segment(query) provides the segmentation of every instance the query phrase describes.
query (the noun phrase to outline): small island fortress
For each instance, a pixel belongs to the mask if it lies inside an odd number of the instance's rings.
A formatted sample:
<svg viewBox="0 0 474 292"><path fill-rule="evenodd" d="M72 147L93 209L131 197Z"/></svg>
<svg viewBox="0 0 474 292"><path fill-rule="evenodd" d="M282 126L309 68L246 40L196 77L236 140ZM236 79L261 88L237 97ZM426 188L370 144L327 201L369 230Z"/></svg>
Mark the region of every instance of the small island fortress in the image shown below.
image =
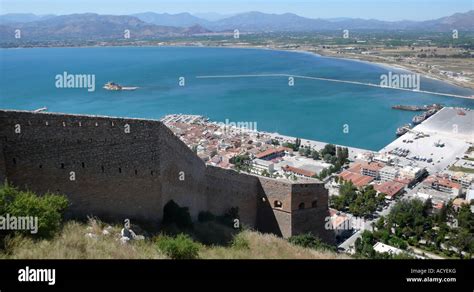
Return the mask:
<svg viewBox="0 0 474 292"><path fill-rule="evenodd" d="M70 218L84 219L89 216L121 221L126 218L149 223L159 226L162 218L164 205L171 200L189 209L191 216L196 219L200 211L208 211L218 215L225 213L229 208L238 207L240 223L262 232L272 233L285 237L310 232L329 243L334 243L334 232L325 228L326 219L329 215L328 204L328 192L323 183L316 180L294 182L246 174L207 165L160 121L152 120L25 111L0 110L0 180L9 182L18 187L43 194L49 192L65 194L71 202L66 215Z"/></svg>

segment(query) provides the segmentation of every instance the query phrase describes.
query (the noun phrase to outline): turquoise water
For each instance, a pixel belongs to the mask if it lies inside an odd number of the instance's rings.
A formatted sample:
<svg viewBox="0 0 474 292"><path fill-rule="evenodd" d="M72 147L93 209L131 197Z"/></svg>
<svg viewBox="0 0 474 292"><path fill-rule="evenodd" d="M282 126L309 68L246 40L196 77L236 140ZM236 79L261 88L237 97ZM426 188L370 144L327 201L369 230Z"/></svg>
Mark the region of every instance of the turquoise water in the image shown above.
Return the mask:
<svg viewBox="0 0 474 292"><path fill-rule="evenodd" d="M293 87L288 87L288 79L284 77L268 77L221 79L196 79L197 75L243 74L265 74L282 73L378 83L381 74L386 74L388 69L362 62L322 57L303 53L250 49L150 47L124 47L104 48L60 48L0 49L0 108L11 109L33 110L45 106L52 112L95 114L147 118L158 118L170 113L183 113L204 115L216 121L257 122L258 130L277 132L282 134L374 150L379 150L395 138L394 132L398 126L410 122L415 113L393 110L390 106L398 104L414 104L419 105L435 103L474 108L474 101L464 99L330 82L296 79ZM65 71L72 74L96 74L96 90L55 88L55 76ZM437 81L422 78L421 89L463 95L473 95L474 91L453 86ZM102 89L103 84L112 80L123 85L139 86L139 90L115 92ZM186 77L186 87L177 86L180 75ZM349 126L348 134L343 132L344 123Z"/></svg>

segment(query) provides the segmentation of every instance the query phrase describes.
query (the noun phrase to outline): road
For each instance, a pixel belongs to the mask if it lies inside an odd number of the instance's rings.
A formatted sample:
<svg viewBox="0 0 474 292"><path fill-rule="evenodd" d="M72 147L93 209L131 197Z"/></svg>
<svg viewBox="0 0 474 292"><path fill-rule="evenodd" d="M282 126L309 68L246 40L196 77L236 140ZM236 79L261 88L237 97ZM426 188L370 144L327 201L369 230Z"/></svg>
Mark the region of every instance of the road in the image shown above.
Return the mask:
<svg viewBox="0 0 474 292"><path fill-rule="evenodd" d="M345 241L338 246L338 248L343 250L346 252L351 253L351 254L355 252L354 248L355 242L358 238L360 238L363 231L366 230L372 230L372 224L376 222L380 217L380 216L384 216L388 215L391 209L395 203L395 201L391 201L388 207L379 212L375 212L378 214L378 218L376 218L372 220L366 220L363 226L363 227L358 230L350 237ZM355 216L351 217L356 220L360 220L361 218Z"/></svg>

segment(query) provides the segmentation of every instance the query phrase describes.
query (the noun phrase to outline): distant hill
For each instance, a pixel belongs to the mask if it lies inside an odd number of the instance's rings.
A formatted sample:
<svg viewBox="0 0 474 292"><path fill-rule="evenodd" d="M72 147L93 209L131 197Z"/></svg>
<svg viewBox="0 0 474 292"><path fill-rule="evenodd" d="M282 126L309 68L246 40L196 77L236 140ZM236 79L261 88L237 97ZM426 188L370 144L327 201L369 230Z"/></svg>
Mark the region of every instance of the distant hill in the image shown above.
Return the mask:
<svg viewBox="0 0 474 292"><path fill-rule="evenodd" d="M138 39L153 38L167 36L179 36L206 32L207 30L198 26L194 26L190 28L166 26L151 24L132 16L101 15L90 13L84 14L76 14L57 16L41 20L14 24L0 25L0 38L5 41L14 40L14 33L15 29L21 29L22 38L30 40L63 40L67 39L98 40L119 39L124 38L124 30L130 30L130 39Z"/></svg>
<svg viewBox="0 0 474 292"><path fill-rule="evenodd" d="M37 15L30 13L12 13L8 14L0 15L0 24L4 24L21 23L29 22L47 19L50 18L55 17L55 15Z"/></svg>
<svg viewBox="0 0 474 292"><path fill-rule="evenodd" d="M438 19L420 22L403 20L404 21L384 21L373 19L347 18L315 19L302 17L292 13L278 14L271 14L254 11L252 12L241 13L227 17L222 17L210 14L201 14L202 17L194 16L188 13L172 14L159 14L151 12L137 14L133 15L146 22L161 25L165 25L181 27L185 27L197 24L214 31L225 31L237 29L244 31L257 32L268 31L316 31L350 29L381 30L413 30L436 31L443 31L455 29L462 30L474 30L474 11L470 11L465 13L460 13ZM203 19L206 15L210 15L216 19Z"/></svg>
<svg viewBox="0 0 474 292"><path fill-rule="evenodd" d="M212 21L197 17L188 13L171 14L165 13L161 14L150 12L128 15L102 15L91 13L63 15L59 16L49 15L39 16L32 14L10 14L0 15L0 41L7 42L14 40L14 29L21 29L22 37L35 41L54 40L106 40L123 38L125 29L130 30L130 39L151 39L166 36L185 36L238 29L242 32L297 32L339 30L345 29L354 30L396 30L419 31L451 31L452 29L474 31L474 10L464 13L457 13L453 15L433 20L417 22L413 21L397 21L393 22L370 19L337 18L329 19L313 19L299 16L291 13L279 14L271 14L259 12L247 12Z"/></svg>
<svg viewBox="0 0 474 292"><path fill-rule="evenodd" d="M206 20L192 15L188 13L170 14L166 13L160 14L152 12L147 12L143 13L133 14L132 15L145 22L152 24L166 26L184 27L188 27L196 25L206 26L210 22Z"/></svg>
<svg viewBox="0 0 474 292"><path fill-rule="evenodd" d="M474 29L474 9L465 13L457 13L450 16L445 17L433 20L425 21L413 24L412 28L423 29L435 30L436 31L441 30L445 30L456 29L460 31L462 30L473 31Z"/></svg>
<svg viewBox="0 0 474 292"><path fill-rule="evenodd" d="M415 30L438 31L444 31L453 29L474 31L474 11L470 11L465 13L458 13L451 16L433 20L420 22L412 21L384 21L372 19L335 18L331 19L314 19L302 17L292 13L278 14L270 14L258 12L250 12L238 14L218 21L210 22L207 27L212 30L226 30L237 29L245 31L318 31L329 30L352 29L383 30Z"/></svg>
<svg viewBox="0 0 474 292"><path fill-rule="evenodd" d="M234 15L235 14L223 14L212 12L207 12L205 13L193 13L193 15L199 18L209 21L215 21L230 17Z"/></svg>

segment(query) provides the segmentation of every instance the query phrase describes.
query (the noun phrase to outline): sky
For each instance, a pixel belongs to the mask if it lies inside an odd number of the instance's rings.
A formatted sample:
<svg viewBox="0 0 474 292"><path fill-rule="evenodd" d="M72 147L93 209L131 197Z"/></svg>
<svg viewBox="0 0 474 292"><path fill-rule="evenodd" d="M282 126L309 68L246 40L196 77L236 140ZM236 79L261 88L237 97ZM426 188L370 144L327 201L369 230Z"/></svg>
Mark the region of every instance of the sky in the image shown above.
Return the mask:
<svg viewBox="0 0 474 292"><path fill-rule="evenodd" d="M66 14L92 12L102 14L129 14L150 11L160 13L178 13L182 12L201 13L214 12L227 15L251 11L259 11L269 13L292 13L311 18L331 18L344 17L387 20L423 20L434 19L450 15L459 12L465 12L474 9L474 0L323 0L218 0L104 0L0 0L0 14L13 13L58 14Z"/></svg>

